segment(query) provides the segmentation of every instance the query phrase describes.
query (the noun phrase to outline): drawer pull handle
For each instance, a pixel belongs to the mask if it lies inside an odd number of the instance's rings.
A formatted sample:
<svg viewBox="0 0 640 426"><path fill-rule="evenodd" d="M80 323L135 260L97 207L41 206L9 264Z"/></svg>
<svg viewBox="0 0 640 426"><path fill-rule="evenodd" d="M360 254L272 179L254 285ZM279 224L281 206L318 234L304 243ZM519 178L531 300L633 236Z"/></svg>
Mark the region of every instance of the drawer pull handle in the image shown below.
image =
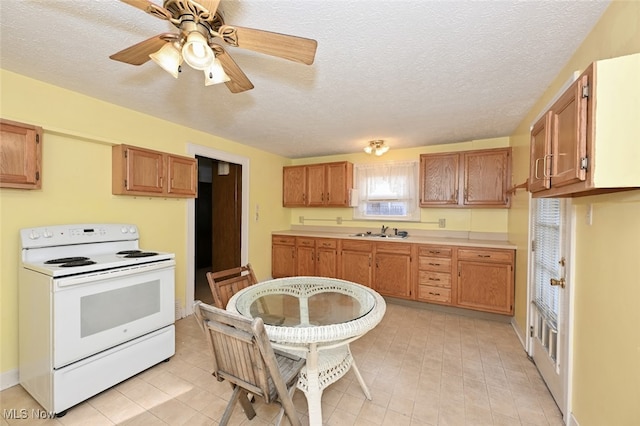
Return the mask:
<svg viewBox="0 0 640 426"><path fill-rule="evenodd" d="M429 251L430 254L439 254L442 252L438 251Z"/></svg>
<svg viewBox="0 0 640 426"><path fill-rule="evenodd" d="M429 265L434 266L440 266L440 264L438 263L428 263Z"/></svg>
<svg viewBox="0 0 640 426"><path fill-rule="evenodd" d="M478 255L478 257L485 258L489 258L492 256L490 255Z"/></svg>
<svg viewBox="0 0 640 426"><path fill-rule="evenodd" d="M429 278L430 281L440 281L440 279L438 278Z"/></svg>
<svg viewBox="0 0 640 426"><path fill-rule="evenodd" d="M440 296L440 293L430 292L429 293L430 295L439 296Z"/></svg>

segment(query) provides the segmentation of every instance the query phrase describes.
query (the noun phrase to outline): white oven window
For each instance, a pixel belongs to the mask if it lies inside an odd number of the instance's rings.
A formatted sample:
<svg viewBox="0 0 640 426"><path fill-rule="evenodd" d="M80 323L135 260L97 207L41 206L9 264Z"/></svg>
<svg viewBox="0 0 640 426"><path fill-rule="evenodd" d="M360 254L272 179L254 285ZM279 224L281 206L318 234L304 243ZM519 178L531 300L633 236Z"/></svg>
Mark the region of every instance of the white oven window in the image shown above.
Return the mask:
<svg viewBox="0 0 640 426"><path fill-rule="evenodd" d="M81 337L85 337L129 323L154 314L160 312L160 280L155 280L127 287L84 296L80 299L81 321Z"/></svg>

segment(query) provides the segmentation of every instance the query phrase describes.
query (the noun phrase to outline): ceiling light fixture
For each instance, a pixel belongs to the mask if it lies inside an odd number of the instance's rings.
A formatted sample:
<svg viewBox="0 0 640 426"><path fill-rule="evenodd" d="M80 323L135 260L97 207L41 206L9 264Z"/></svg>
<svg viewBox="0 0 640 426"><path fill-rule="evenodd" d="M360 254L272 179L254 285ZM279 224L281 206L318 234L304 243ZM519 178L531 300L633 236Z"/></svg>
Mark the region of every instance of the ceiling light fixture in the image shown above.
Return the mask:
<svg viewBox="0 0 640 426"><path fill-rule="evenodd" d="M230 77L225 72L221 62L216 57L215 53L208 43L208 37L205 29L200 27L194 23L189 22L185 25L187 32L187 37L180 40L169 41L157 51L148 55L152 60L175 78L177 78L184 60L192 68L203 71L205 76L205 86L226 82L230 81Z"/></svg>
<svg viewBox="0 0 640 426"><path fill-rule="evenodd" d="M368 154L375 154L376 156L380 156L387 152L388 151L390 147L387 145L385 145L384 140L373 140L369 142L369 145L364 148L364 151Z"/></svg>

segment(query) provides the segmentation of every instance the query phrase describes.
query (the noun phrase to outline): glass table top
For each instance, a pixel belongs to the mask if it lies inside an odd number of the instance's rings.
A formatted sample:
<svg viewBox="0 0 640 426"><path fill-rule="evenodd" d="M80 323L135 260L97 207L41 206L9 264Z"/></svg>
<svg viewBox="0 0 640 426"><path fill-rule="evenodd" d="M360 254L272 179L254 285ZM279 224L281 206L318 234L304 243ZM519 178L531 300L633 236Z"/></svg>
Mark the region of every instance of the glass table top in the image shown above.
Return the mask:
<svg viewBox="0 0 640 426"><path fill-rule="evenodd" d="M368 314L375 306L376 302L375 298L370 290L361 286L320 286L310 283L289 283L285 280L272 280L271 284L265 283L247 288L240 297L236 298L236 309L242 315L250 317L261 317L266 325L286 327L310 327L340 324L359 319Z"/></svg>

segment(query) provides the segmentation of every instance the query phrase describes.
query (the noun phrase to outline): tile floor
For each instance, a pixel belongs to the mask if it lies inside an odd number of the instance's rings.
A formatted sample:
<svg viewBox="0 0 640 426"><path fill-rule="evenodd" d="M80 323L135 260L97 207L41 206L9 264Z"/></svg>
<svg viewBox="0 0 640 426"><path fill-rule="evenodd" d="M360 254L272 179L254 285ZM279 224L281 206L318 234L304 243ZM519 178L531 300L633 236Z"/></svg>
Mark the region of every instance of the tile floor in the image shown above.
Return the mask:
<svg viewBox="0 0 640 426"><path fill-rule="evenodd" d="M322 401L324 423L331 426L352 425L433 425L461 426L466 425L563 425L561 415L535 367L529 360L510 324L389 303L383 321L373 330L352 344L352 350L374 399L366 400L352 372L325 390ZM6 413L11 409L40 409L39 405L18 385L0 392L1 425L15 424L80 425L217 425L230 395L230 385L217 382L209 373L209 355L203 336L192 316L177 321L176 355L168 362L160 364L70 409L64 417L46 420L29 419L25 420L7 419ZM229 424L255 426L272 424L280 406L255 402L257 417L250 422L237 407ZM303 424L308 425L306 400L299 390L293 398Z"/></svg>

